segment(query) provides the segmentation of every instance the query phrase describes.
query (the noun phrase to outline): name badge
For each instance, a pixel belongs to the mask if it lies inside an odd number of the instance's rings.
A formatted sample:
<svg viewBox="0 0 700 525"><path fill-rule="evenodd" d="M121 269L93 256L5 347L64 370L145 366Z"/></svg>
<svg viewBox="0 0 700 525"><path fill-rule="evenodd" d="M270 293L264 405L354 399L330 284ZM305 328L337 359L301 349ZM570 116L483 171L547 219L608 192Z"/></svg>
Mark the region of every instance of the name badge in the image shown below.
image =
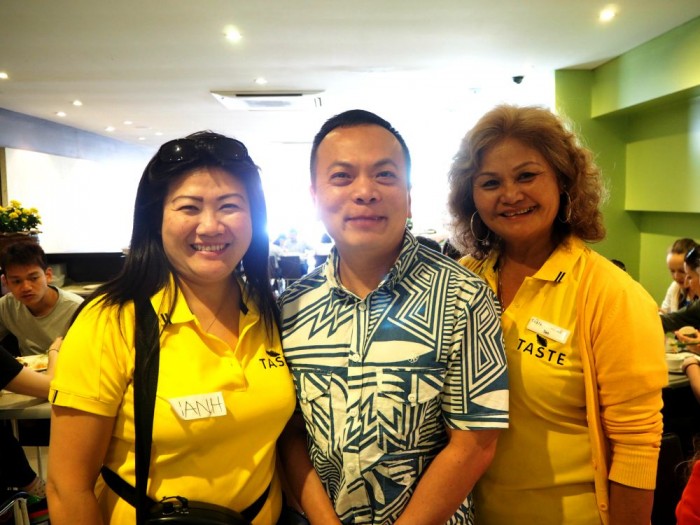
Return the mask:
<svg viewBox="0 0 700 525"><path fill-rule="evenodd" d="M538 318L532 317L527 325L527 329L562 344L566 343L570 335L570 331Z"/></svg>
<svg viewBox="0 0 700 525"><path fill-rule="evenodd" d="M169 399L168 401L180 419L185 420L192 420L223 416L227 414L226 406L221 392L212 392L214 393L201 394Z"/></svg>

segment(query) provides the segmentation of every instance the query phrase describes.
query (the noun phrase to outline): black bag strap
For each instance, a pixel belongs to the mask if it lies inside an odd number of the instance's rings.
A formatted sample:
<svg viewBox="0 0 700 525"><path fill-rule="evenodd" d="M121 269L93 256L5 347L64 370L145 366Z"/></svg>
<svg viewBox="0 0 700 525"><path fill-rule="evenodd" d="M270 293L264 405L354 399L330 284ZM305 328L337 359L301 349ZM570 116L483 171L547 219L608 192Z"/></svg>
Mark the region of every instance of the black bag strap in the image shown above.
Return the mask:
<svg viewBox="0 0 700 525"><path fill-rule="evenodd" d="M135 497L134 506L136 510L137 525L143 525L148 514L148 510L154 502L147 495L147 487L152 441L153 423L159 368L159 323L155 312L148 298L135 299L135 360L134 381L135 441Z"/></svg>
<svg viewBox="0 0 700 525"><path fill-rule="evenodd" d="M135 507L136 505L136 489L125 481L110 469L106 467L102 467L101 472L103 478L105 482L117 495L128 503ZM270 488L269 484L264 492L260 495L258 499L240 513L243 517L252 522L264 505L269 494ZM157 502L146 495L146 501L151 505L155 505Z"/></svg>

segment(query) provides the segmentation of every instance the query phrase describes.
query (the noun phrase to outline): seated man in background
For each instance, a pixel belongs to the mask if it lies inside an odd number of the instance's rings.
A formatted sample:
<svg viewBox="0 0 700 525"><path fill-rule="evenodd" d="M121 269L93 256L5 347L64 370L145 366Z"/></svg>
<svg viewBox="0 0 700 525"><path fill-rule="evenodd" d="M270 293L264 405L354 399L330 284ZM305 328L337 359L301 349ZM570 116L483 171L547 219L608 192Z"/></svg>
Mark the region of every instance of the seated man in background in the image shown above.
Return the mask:
<svg viewBox="0 0 700 525"><path fill-rule="evenodd" d="M48 264L44 251L38 244L30 242L19 242L6 247L0 254L0 265L2 269L2 281L10 292L0 299L0 340L11 333L17 338L20 354L26 356L46 353L54 340L65 335L73 315L83 299L76 294L64 291L50 285L52 278L52 271Z"/></svg>

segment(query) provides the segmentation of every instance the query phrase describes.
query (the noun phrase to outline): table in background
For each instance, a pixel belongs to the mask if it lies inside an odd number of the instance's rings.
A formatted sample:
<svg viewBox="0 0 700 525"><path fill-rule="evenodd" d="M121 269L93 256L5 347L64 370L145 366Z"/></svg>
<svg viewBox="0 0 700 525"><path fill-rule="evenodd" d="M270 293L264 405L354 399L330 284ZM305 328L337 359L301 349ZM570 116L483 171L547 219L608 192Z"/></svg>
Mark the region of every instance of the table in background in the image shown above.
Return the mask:
<svg viewBox="0 0 700 525"><path fill-rule="evenodd" d="M4 391L0 395L0 420L10 420L15 437L19 438L17 421L24 419L50 419L51 415L51 406L48 400ZM38 473L43 479L43 470L40 447L36 445Z"/></svg>

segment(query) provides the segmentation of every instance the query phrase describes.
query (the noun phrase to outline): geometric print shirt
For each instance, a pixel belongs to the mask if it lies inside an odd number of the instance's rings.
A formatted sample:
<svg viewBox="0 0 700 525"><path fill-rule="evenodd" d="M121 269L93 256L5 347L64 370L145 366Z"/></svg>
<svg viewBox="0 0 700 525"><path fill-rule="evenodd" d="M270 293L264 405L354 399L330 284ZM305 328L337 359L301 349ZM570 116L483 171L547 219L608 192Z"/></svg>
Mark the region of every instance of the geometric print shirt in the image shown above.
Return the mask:
<svg viewBox="0 0 700 525"><path fill-rule="evenodd" d="M484 281L452 260L419 244L407 230L399 258L377 288L362 300L344 288L338 278L338 255L334 247L326 264L290 286L280 298L284 354L293 375L298 401L309 437L308 450L312 462L342 522L381 525L393 523L406 507L423 473L447 442L446 427L461 430L499 429L508 427L507 375L498 301ZM472 524L473 515L470 495L447 523L452 524Z"/></svg>

